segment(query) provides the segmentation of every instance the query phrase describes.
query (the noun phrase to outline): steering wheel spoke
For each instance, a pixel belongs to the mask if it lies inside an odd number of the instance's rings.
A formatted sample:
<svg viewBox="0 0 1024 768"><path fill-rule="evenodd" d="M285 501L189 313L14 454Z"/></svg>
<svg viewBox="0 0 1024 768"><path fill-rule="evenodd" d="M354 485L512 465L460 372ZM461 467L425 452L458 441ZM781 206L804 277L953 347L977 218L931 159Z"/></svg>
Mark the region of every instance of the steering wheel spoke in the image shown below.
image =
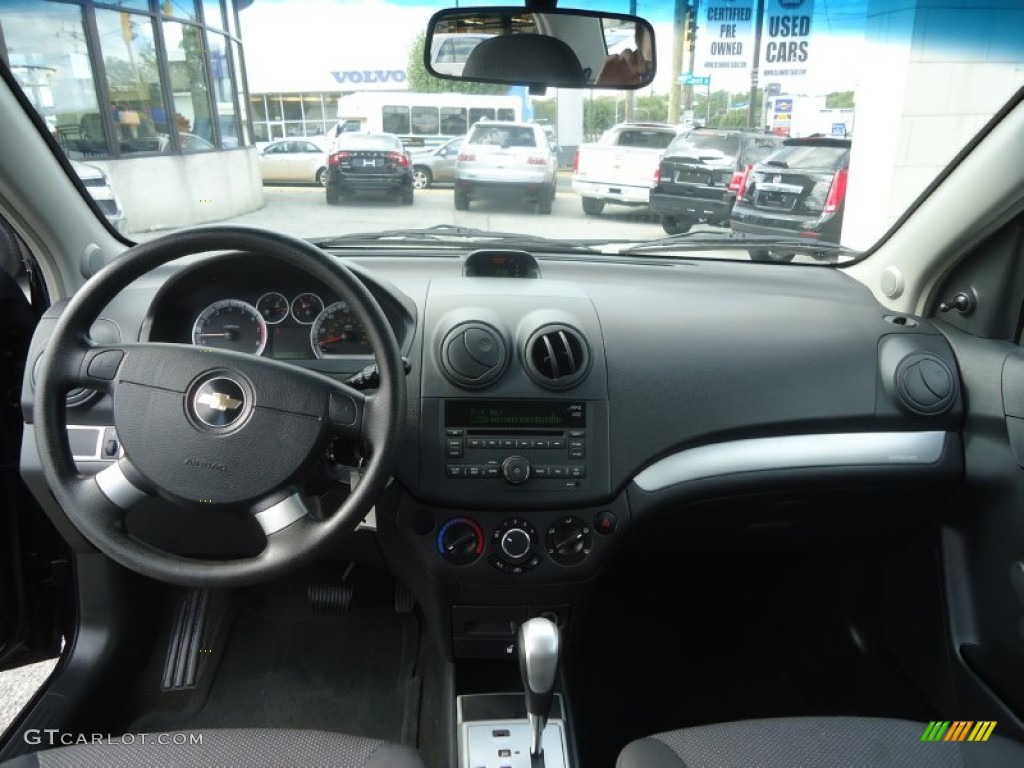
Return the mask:
<svg viewBox="0 0 1024 768"><path fill-rule="evenodd" d="M327 427L331 435L347 441L364 439L363 429L367 410L373 407L373 398L357 390L342 383L334 383L328 392Z"/></svg>
<svg viewBox="0 0 1024 768"><path fill-rule="evenodd" d="M59 351L54 353L54 358L51 362L50 374L54 377L56 384L65 390L80 387L99 391L109 395L114 392L117 374L126 356L127 350L122 346L94 345L83 339L75 343L69 344Z"/></svg>
<svg viewBox="0 0 1024 768"><path fill-rule="evenodd" d="M138 482L134 479L138 474L127 457L122 457L120 460L93 476L93 480L106 499L123 511L129 511L146 500L152 498L152 494L142 488Z"/></svg>
<svg viewBox="0 0 1024 768"><path fill-rule="evenodd" d="M310 511L303 495L298 491L278 502L255 513L254 517L260 525L269 541L275 535L297 522L305 518L310 518Z"/></svg>

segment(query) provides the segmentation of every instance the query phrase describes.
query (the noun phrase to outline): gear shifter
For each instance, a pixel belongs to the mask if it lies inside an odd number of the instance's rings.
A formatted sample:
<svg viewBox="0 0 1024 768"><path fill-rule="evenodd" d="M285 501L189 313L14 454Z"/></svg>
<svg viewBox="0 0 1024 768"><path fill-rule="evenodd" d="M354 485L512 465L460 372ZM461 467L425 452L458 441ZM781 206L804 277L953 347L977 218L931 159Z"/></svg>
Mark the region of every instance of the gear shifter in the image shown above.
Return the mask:
<svg viewBox="0 0 1024 768"><path fill-rule="evenodd" d="M539 758L543 752L543 734L550 712L559 660L561 640L559 628L547 618L537 617L524 622L519 628L518 639L520 669L525 692L526 705L531 733L530 758Z"/></svg>

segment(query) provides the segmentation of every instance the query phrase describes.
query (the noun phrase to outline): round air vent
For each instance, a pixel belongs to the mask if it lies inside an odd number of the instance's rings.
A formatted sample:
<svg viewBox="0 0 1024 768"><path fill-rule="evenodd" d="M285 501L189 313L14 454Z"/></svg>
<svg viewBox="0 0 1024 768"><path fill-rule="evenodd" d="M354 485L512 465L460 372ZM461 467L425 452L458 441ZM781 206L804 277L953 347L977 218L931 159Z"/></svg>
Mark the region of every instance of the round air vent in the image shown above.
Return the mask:
<svg viewBox="0 0 1024 768"><path fill-rule="evenodd" d="M524 358L526 369L531 378L541 385L553 389L564 389L574 386L584 378L589 368L590 362L589 348L585 339L580 332L570 326L561 324L554 324L541 327L530 336L525 345Z"/></svg>
<svg viewBox="0 0 1024 768"><path fill-rule="evenodd" d="M508 347L502 335L492 326L479 322L467 322L455 326L443 338L440 353L442 370L453 383L465 388L482 388L494 382L504 371L508 362Z"/></svg>
<svg viewBox="0 0 1024 768"><path fill-rule="evenodd" d="M956 395L956 385L954 376L947 363L935 355L927 353L914 353L903 358L897 367L895 378L896 391L903 406L912 412L921 415L938 415L947 411L952 405Z"/></svg>

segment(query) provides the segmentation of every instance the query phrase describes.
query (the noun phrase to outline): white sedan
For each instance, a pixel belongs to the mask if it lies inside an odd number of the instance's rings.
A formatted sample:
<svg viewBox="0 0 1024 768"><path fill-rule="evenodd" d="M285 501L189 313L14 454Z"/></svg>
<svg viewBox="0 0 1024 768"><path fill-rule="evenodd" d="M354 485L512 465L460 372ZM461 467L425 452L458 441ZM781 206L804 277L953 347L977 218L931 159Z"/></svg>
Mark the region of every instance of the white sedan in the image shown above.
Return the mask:
<svg viewBox="0 0 1024 768"><path fill-rule="evenodd" d="M328 162L328 154L326 146L311 139L301 138L282 140L270 143L260 152L260 165L263 182L315 183L325 185Z"/></svg>

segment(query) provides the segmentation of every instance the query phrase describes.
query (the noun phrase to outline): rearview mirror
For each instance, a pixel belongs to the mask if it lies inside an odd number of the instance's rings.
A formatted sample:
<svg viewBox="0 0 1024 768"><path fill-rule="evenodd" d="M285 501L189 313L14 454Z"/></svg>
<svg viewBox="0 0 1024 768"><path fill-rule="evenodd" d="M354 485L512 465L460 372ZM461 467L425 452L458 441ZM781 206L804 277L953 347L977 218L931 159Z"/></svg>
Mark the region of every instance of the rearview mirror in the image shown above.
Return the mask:
<svg viewBox="0 0 1024 768"><path fill-rule="evenodd" d="M552 8L540 12L528 11L521 7L485 7L442 10L430 19L424 51L425 66L431 74L444 79L516 85L619 89L637 89L651 84L656 72L655 39L653 26L638 16Z"/></svg>

